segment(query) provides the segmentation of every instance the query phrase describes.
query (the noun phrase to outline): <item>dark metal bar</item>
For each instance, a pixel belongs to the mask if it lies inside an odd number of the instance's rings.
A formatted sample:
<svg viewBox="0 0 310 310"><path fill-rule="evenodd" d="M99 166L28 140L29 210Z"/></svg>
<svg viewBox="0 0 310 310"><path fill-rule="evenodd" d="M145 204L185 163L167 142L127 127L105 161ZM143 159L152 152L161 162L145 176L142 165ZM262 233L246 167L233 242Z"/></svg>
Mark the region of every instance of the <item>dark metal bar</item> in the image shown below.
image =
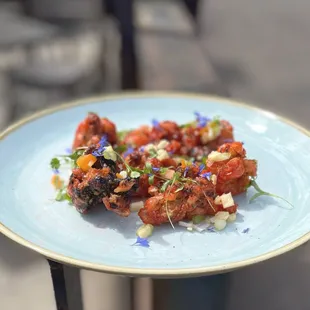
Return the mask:
<svg viewBox="0 0 310 310"><path fill-rule="evenodd" d="M50 267L55 297L57 309L60 310L69 310L68 306L67 295L65 279L64 273L64 269L62 264L48 260Z"/></svg>
<svg viewBox="0 0 310 310"><path fill-rule="evenodd" d="M113 7L114 5L114 13L119 22L120 31L121 39L121 51L120 55L122 75L122 89L134 89L138 88L138 68L136 56L136 49L134 19L133 4L133 0L114 0Z"/></svg>

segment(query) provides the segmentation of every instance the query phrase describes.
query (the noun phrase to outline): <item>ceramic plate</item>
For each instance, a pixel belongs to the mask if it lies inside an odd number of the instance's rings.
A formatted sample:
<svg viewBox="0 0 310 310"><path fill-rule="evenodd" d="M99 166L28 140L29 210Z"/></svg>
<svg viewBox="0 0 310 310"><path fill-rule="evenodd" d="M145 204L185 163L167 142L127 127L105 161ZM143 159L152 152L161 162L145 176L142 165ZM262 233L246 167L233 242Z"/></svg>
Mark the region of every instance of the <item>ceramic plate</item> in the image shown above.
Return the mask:
<svg viewBox="0 0 310 310"><path fill-rule="evenodd" d="M98 98L61 107L38 114L19 123L9 129L0 136L0 158L1 166L0 189L0 231L10 238L52 259L84 268L119 274L172 277L190 276L217 273L238 268L271 258L292 249L308 240L310 227L309 191L310 179L310 139L307 132L293 124L283 120L271 113L259 110L228 100L209 97L179 94L145 93ZM128 218L122 218L112 213L98 210L88 215L82 216L71 206L64 202L56 202L54 190L50 183L52 172L49 166L50 159L55 155L63 153L66 148L70 147L76 127L89 111L93 111L114 121L120 130L132 128L147 123L154 118L161 120L167 119L185 123L193 119L193 111L198 111L208 116L219 115L232 123L235 129L235 138L244 142L249 158L257 159L259 163L259 172L258 183L267 191L278 194L291 202L295 207L290 210L285 202L265 197L261 197L249 205L249 198L254 192L238 197L239 209L237 221L221 232L192 233L179 226L174 230L168 225L158 228L150 240L150 249L132 245L136 242L135 232L140 223L137 215L132 215Z"/></svg>

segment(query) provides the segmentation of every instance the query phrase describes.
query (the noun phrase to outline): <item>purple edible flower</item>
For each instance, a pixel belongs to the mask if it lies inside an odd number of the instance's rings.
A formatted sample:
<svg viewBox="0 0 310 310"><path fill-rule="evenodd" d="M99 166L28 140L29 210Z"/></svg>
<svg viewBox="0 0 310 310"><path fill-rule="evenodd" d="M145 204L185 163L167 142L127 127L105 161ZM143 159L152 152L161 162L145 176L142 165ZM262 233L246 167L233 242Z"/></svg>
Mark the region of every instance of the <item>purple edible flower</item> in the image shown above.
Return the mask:
<svg viewBox="0 0 310 310"><path fill-rule="evenodd" d="M185 169L183 176L184 177L186 177L188 170L189 172L189 168L188 165Z"/></svg>
<svg viewBox="0 0 310 310"><path fill-rule="evenodd" d="M141 146L139 149L140 152L144 152L145 148L145 146Z"/></svg>
<svg viewBox="0 0 310 310"><path fill-rule="evenodd" d="M150 247L148 239L144 238L137 237L137 238L136 242L133 245L145 247L149 248Z"/></svg>
<svg viewBox="0 0 310 310"><path fill-rule="evenodd" d="M107 136L105 135L104 134L99 142L100 146L100 148L106 147L105 146L107 145L108 141L107 140Z"/></svg>
<svg viewBox="0 0 310 310"><path fill-rule="evenodd" d="M210 178L212 174L211 172L208 172L200 174L200 177L205 178L209 180L210 180Z"/></svg>
<svg viewBox="0 0 310 310"><path fill-rule="evenodd" d="M215 228L212 226L211 226L207 228L207 231L211 232L215 232Z"/></svg>
<svg viewBox="0 0 310 310"><path fill-rule="evenodd" d="M247 228L243 230L242 233L248 233L250 230L250 228Z"/></svg>
<svg viewBox="0 0 310 310"><path fill-rule="evenodd" d="M52 170L54 174L59 174L59 170L58 169L54 169Z"/></svg>
<svg viewBox="0 0 310 310"><path fill-rule="evenodd" d="M134 150L132 147L129 147L123 155L125 157L126 157L135 151Z"/></svg>
<svg viewBox="0 0 310 310"><path fill-rule="evenodd" d="M66 154L72 154L72 149L70 148L66 148L65 151Z"/></svg>
<svg viewBox="0 0 310 310"><path fill-rule="evenodd" d="M198 127L204 127L212 120L208 117L206 117L202 115L198 112L194 112L195 116L196 116L196 120L198 123Z"/></svg>
<svg viewBox="0 0 310 310"><path fill-rule="evenodd" d="M152 123L153 127L158 128L160 128L159 121L155 119L152 119Z"/></svg>
<svg viewBox="0 0 310 310"><path fill-rule="evenodd" d="M204 163L203 165L202 163L199 167L199 175L201 172L205 167Z"/></svg>
<svg viewBox="0 0 310 310"><path fill-rule="evenodd" d="M99 142L99 148L93 151L92 154L92 155L97 156L97 157L102 156L102 152L106 149L105 148L107 145L108 143L106 134L105 136L104 134Z"/></svg>
<svg viewBox="0 0 310 310"><path fill-rule="evenodd" d="M156 167L152 167L152 170L156 172L159 172L160 170L160 168Z"/></svg>

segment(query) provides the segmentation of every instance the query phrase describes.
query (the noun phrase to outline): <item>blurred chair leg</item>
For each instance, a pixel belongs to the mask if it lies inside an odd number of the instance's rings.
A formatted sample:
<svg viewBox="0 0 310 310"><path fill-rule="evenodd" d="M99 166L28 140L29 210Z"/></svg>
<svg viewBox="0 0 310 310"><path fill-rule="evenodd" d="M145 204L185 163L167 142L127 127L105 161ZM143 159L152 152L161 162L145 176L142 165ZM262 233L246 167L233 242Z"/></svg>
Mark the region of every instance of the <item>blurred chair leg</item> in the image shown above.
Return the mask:
<svg viewBox="0 0 310 310"><path fill-rule="evenodd" d="M59 310L68 310L67 294L66 287L64 272L63 265L59 263L48 260L50 267L52 279L54 291L57 308Z"/></svg>
<svg viewBox="0 0 310 310"><path fill-rule="evenodd" d="M118 20L120 25L121 43L121 60L122 82L122 89L134 89L138 88L138 72L136 55L135 36L135 31L133 19L133 0L114 0L115 15Z"/></svg>
<svg viewBox="0 0 310 310"><path fill-rule="evenodd" d="M192 16L194 20L195 23L196 33L198 36L200 32L200 27L198 15L200 13L198 12L199 8L200 0L183 0L184 3L189 12Z"/></svg>
<svg viewBox="0 0 310 310"><path fill-rule="evenodd" d="M199 1L201 0L183 0L186 6L190 13L193 17L195 20L196 21L197 19L198 11Z"/></svg>

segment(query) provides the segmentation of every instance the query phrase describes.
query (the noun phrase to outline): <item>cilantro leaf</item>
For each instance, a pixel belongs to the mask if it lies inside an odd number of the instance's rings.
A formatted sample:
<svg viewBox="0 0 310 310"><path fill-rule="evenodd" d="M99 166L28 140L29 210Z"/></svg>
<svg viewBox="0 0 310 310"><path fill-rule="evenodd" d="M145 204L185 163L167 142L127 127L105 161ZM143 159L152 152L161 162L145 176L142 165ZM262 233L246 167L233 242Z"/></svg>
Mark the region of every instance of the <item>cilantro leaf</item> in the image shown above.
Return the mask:
<svg viewBox="0 0 310 310"><path fill-rule="evenodd" d="M50 163L51 168L54 169L59 169L60 167L60 160L57 158L53 158Z"/></svg>

